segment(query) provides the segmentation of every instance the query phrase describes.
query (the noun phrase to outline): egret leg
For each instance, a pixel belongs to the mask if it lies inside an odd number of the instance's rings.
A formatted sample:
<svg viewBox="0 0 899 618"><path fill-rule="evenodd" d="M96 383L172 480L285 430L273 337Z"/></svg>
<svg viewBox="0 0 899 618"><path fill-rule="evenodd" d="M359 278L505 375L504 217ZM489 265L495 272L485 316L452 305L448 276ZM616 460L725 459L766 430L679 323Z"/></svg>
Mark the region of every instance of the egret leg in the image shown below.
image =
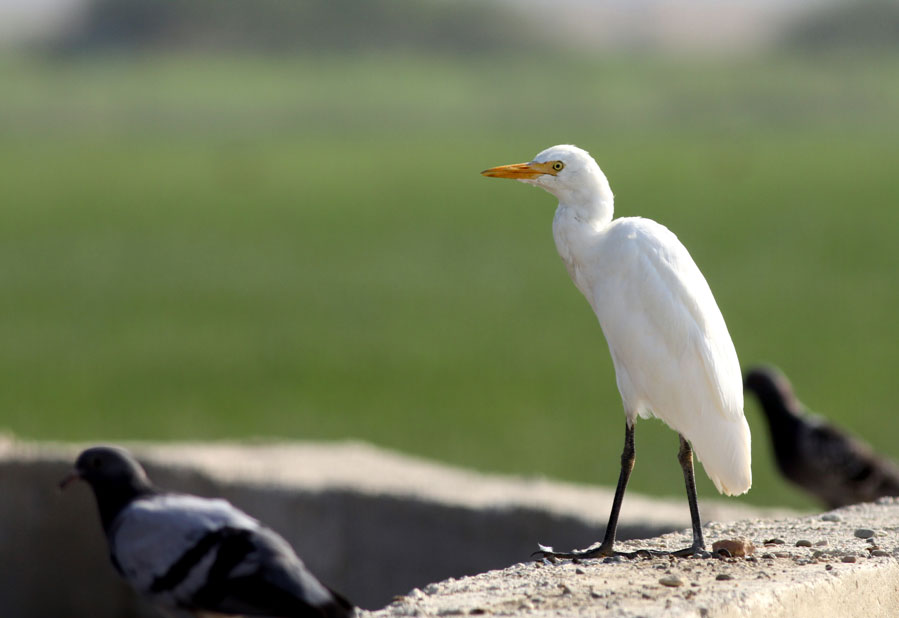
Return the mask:
<svg viewBox="0 0 899 618"><path fill-rule="evenodd" d="M698 553L703 554L705 548L698 505L693 464L693 451L688 441L681 434L678 457L684 476L692 524L693 542L691 546L677 551L639 550L632 552L617 552L613 550L621 504L629 478L635 462L634 429L629 423L626 427L625 444L621 457L621 470L612 508L603 541L599 544L586 549L567 552L556 552L549 548L542 548L533 555L539 555L545 558L555 558L570 559L574 558L587 559L614 555L630 557L643 556L664 556L671 555L681 557L691 556Z"/></svg>
<svg viewBox="0 0 899 618"><path fill-rule="evenodd" d="M701 552L705 549L697 498L694 472L692 447L683 435L679 435L680 441L680 448L678 454L678 460L682 468L685 482L692 524L693 543L690 547L674 552L674 555L686 556Z"/></svg>
<svg viewBox="0 0 899 618"><path fill-rule="evenodd" d="M698 505L693 464L693 453L691 444L680 434L680 447L678 453L678 460L682 468L684 477L692 523L693 543L689 547L674 551L644 550L634 553L639 554L649 554L655 556L667 556L686 557L698 554L708 557L710 555L705 551L705 545L702 532L700 516Z"/></svg>
<svg viewBox="0 0 899 618"><path fill-rule="evenodd" d="M630 422L626 422L625 442L621 457L621 468L612 507L603 540L598 546L592 546L586 549L567 552L556 552L549 548L542 548L533 554L544 557L561 558L581 558L585 559L617 555L613 548L615 540L620 509L629 478L635 463L634 427Z"/></svg>

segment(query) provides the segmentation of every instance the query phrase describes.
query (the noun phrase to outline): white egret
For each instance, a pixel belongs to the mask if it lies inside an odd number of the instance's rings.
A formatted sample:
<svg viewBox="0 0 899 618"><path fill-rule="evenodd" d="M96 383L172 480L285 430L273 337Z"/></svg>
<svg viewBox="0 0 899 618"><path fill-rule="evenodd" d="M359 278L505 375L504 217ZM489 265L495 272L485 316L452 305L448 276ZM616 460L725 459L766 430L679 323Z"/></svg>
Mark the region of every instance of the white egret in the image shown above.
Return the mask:
<svg viewBox="0 0 899 618"><path fill-rule="evenodd" d="M736 352L722 316L706 280L678 238L665 227L649 219L634 217L613 219L613 194L603 172L587 152L572 145L557 145L542 151L531 162L495 167L482 172L484 176L514 179L543 188L560 200L552 223L556 248L577 288L584 294L598 318L610 350L626 417L626 432L619 479L603 542L588 549L561 553L541 546L542 555L567 558L612 555L620 506L635 459L634 426L637 417L657 416L680 435L678 459L683 471L692 521L693 545L675 554L687 555L705 550L693 473L693 448L719 492L730 495L744 494L751 486L750 430L743 414L742 380Z"/></svg>

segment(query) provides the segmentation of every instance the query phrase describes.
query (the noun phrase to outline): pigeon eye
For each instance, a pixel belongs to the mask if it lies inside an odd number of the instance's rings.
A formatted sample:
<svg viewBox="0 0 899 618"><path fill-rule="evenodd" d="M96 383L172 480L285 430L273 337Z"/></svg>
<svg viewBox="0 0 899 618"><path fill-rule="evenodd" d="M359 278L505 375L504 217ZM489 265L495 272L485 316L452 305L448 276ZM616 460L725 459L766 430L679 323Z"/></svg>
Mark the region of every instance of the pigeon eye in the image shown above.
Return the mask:
<svg viewBox="0 0 899 618"><path fill-rule="evenodd" d="M564 168L564 164L560 161L557 161L552 164L552 169L557 172L562 170Z"/></svg>

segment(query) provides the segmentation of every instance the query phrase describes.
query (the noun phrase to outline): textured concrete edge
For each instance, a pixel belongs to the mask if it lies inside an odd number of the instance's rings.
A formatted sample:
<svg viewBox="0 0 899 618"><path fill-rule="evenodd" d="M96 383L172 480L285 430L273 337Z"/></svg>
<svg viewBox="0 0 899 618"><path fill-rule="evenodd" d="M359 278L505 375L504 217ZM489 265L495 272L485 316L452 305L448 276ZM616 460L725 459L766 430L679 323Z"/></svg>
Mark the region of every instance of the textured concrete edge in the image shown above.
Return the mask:
<svg viewBox="0 0 899 618"><path fill-rule="evenodd" d="M396 452L358 441L322 442L224 442L122 442L142 460L161 467L199 472L218 483L314 491L338 489L374 495L386 495L472 508L538 509L561 516L572 516L603 527L614 493L609 488L551 480L546 478L484 473ZM642 527L671 530L689 526L691 521L683 497L657 498L631 491L622 509L621 521L641 522ZM42 460L67 461L88 444L19 441L0 434L0 460ZM795 511L783 508L759 507L713 496L699 499L705 521L730 521L746 518L771 518L795 515Z"/></svg>
<svg viewBox="0 0 899 618"><path fill-rule="evenodd" d="M526 560L538 540L564 547L582 546L598 538L613 493L606 489L533 479L476 473L358 443L125 443L146 464L152 478L164 488L226 498L284 535L320 577L365 608L383 607L393 596L440 580L502 568ZM84 445L26 442L0 436L0 552L8 559L0 569L0 612L5 618L49 615L142 616L147 613L110 569L91 496L84 486L60 494L55 486ZM680 499L658 500L629 493L620 529L621 538L644 538L688 526L686 505ZM712 502L704 503L707 519L733 519L785 512ZM47 577L58 583L52 596L41 593Z"/></svg>
<svg viewBox="0 0 899 618"><path fill-rule="evenodd" d="M742 537L751 540L757 549L752 557L691 559L643 556L633 560L616 558L550 563L521 563L499 570L434 583L399 598L373 615L382 618L399 616L486 615L575 616L698 618L843 617L895 616L899 611L899 499L883 498L876 503L856 505L825 514L776 520L750 520L705 526L711 540ZM687 530L652 538L621 543L619 549L673 550L690 542Z"/></svg>
<svg viewBox="0 0 899 618"><path fill-rule="evenodd" d="M769 595L758 595L733 607L720 607L708 616L716 618L789 618L866 617L895 616L899 611L899 562L862 565L851 571L835 575L829 579L809 582L798 582L786 589L774 591Z"/></svg>

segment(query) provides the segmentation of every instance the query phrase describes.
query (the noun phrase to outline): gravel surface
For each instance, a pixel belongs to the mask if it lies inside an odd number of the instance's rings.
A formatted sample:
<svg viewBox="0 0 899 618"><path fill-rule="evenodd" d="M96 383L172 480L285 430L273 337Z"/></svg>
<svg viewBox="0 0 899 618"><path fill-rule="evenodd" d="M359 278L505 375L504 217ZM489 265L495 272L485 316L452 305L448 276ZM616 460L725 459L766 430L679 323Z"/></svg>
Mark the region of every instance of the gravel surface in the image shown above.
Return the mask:
<svg viewBox="0 0 899 618"><path fill-rule="evenodd" d="M518 564L505 569L431 584L399 598L382 610L371 613L371 617L480 615L663 616L816 616L892 616L899 607L899 501L884 498L876 504L856 505L834 513L779 520L752 520L726 524L711 522L704 527L708 545L717 540L746 538L756 547L748 557L673 558L668 556L625 559L548 562L544 560ZM651 549L672 550L689 545L690 537L686 531L647 540L619 544L621 550Z"/></svg>

